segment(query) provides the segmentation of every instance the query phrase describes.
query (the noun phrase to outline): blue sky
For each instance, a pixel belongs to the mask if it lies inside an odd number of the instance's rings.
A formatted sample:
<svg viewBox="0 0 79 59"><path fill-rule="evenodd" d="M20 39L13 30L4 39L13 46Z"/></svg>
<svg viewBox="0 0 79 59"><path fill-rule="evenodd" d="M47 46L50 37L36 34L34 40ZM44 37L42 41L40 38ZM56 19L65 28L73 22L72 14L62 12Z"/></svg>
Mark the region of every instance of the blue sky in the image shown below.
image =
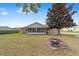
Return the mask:
<svg viewBox="0 0 79 59"><path fill-rule="evenodd" d="M37 22L44 24L45 24L45 21L47 17L46 17L48 9L49 7L50 9L51 5L50 3L46 4L48 3L45 4L42 4L41 8L37 11L39 12L35 14L36 13L23 14L24 13L20 12L18 6L17 8L15 3L1 3L0 6L0 26L4 26L15 27L22 27L32 23ZM79 4L75 4L73 9L77 11L77 13L73 16L74 22L76 22L79 26L78 22L79 24ZM69 5L69 4L68 3L68 5Z"/></svg>

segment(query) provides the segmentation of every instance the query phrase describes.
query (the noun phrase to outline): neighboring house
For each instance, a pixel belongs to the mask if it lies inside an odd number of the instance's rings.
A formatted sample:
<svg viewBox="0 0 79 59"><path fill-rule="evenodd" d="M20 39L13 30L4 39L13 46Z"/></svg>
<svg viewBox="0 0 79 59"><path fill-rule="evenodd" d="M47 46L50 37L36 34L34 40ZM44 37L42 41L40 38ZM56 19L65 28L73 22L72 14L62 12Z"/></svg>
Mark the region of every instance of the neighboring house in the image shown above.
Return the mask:
<svg viewBox="0 0 79 59"><path fill-rule="evenodd" d="M60 31L64 31L75 32L79 32L79 26L76 26L68 28L64 28Z"/></svg>
<svg viewBox="0 0 79 59"><path fill-rule="evenodd" d="M47 31L48 27L49 26L41 24L37 22L34 23L24 27L20 28L20 30L22 33L31 34L50 34L55 33L56 35L57 31L55 29L53 30L54 29L48 30Z"/></svg>

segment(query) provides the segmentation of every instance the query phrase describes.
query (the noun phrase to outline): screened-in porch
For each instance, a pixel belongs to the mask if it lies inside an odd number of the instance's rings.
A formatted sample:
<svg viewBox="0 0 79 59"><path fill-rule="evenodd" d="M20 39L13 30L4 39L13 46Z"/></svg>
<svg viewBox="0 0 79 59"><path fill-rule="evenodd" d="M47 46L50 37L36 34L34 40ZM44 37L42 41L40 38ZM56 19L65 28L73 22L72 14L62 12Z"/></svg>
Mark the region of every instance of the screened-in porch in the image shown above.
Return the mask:
<svg viewBox="0 0 79 59"><path fill-rule="evenodd" d="M46 28L28 28L27 31L28 34L46 34Z"/></svg>

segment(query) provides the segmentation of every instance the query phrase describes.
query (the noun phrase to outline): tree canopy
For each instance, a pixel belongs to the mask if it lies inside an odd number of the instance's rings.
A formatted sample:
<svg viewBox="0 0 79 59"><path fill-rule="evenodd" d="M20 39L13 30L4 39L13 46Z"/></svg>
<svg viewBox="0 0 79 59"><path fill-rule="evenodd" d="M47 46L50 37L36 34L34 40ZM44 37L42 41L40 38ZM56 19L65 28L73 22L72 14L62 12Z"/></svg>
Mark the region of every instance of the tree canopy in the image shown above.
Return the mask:
<svg viewBox="0 0 79 59"><path fill-rule="evenodd" d="M42 6L41 5L40 3L17 3L16 6L20 8L21 8L21 10L22 12L27 14L28 12L32 12L37 13L38 9Z"/></svg>
<svg viewBox="0 0 79 59"><path fill-rule="evenodd" d="M73 20L72 15L73 15L77 12L76 11L72 11L73 9L74 4L69 5L71 6L66 7L67 4L65 3L56 3L52 5L52 8L49 8L48 11L47 16L46 23L49 27L49 29L54 28L58 29L58 34L60 34L60 29L67 27L71 27L76 25Z"/></svg>

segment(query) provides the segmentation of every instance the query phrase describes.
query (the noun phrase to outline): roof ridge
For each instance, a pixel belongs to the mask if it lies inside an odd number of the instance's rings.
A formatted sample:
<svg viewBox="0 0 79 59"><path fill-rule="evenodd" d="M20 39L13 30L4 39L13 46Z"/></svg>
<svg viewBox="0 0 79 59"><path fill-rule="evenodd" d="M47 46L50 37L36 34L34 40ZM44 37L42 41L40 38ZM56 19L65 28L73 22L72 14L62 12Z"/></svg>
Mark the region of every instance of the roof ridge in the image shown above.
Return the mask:
<svg viewBox="0 0 79 59"><path fill-rule="evenodd" d="M27 27L46 27L46 25L44 25L38 22L35 22L31 24L26 26Z"/></svg>

